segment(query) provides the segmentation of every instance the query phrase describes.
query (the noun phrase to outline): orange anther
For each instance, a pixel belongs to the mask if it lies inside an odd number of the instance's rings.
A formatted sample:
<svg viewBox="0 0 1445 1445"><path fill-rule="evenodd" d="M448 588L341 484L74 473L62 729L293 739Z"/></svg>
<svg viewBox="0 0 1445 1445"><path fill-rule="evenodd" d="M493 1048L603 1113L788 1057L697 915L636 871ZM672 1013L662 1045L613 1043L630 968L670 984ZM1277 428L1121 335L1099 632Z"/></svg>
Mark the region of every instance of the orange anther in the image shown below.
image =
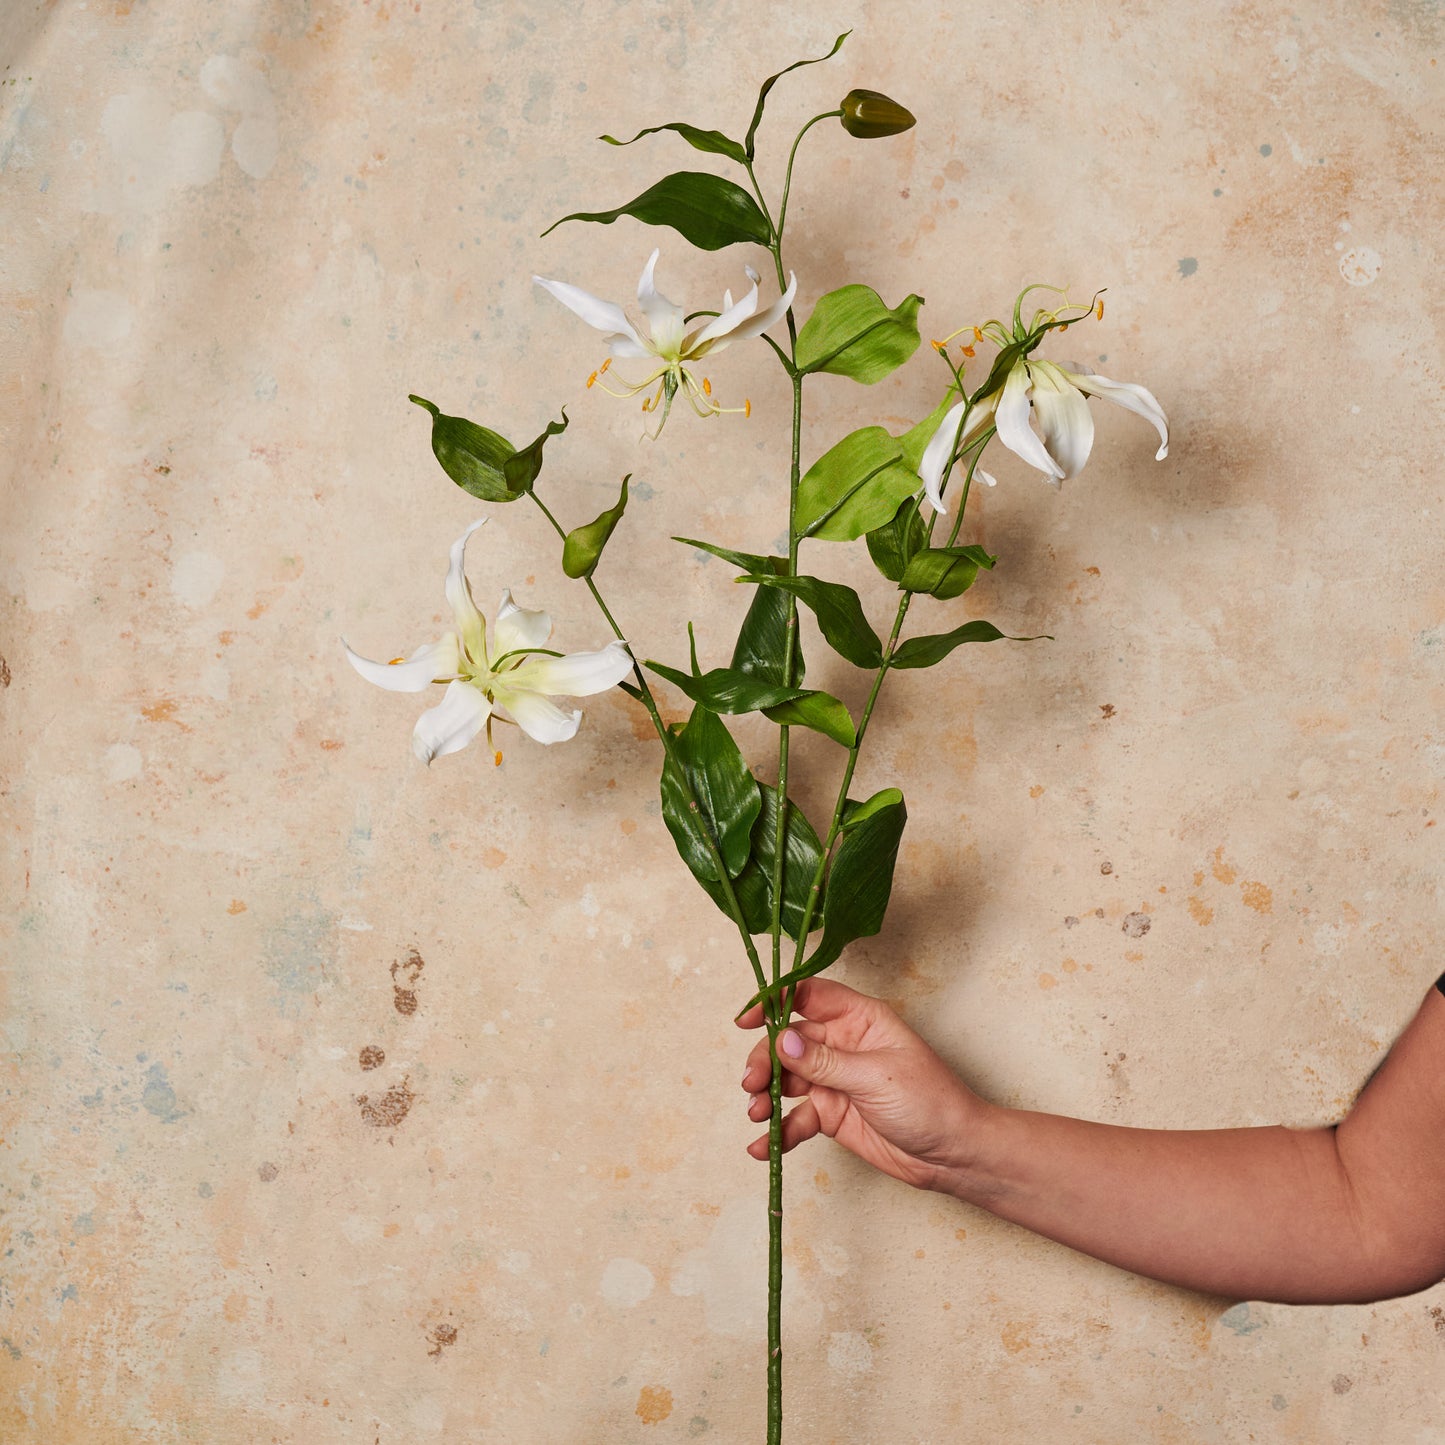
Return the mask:
<svg viewBox="0 0 1445 1445"><path fill-rule="evenodd" d="M938 340L932 340L930 344L937 353L942 354L946 351L946 344Z"/></svg>
<svg viewBox="0 0 1445 1445"><path fill-rule="evenodd" d="M586 387L590 389L596 382L599 374L598 371L593 371L586 380Z"/></svg>
<svg viewBox="0 0 1445 1445"><path fill-rule="evenodd" d="M751 413L751 405L750 400L745 398L744 411L745 419L750 417Z"/></svg>
<svg viewBox="0 0 1445 1445"><path fill-rule="evenodd" d="M971 358L975 357L976 353L975 349L971 346L964 346L962 349L962 354L967 358Z"/></svg>
<svg viewBox="0 0 1445 1445"><path fill-rule="evenodd" d="M709 379L705 377L702 383L702 389L705 395L710 397L712 393L712 390Z"/></svg>
<svg viewBox="0 0 1445 1445"><path fill-rule="evenodd" d="M1096 319L1102 320L1104 312L1104 303L1102 297L1097 300L1095 311Z"/></svg>
<svg viewBox="0 0 1445 1445"><path fill-rule="evenodd" d="M1058 327L1060 334L1067 331L1069 323L1063 323Z"/></svg>
<svg viewBox="0 0 1445 1445"><path fill-rule="evenodd" d="M503 754L500 750L494 751L494 766L500 767L503 761Z"/></svg>
<svg viewBox="0 0 1445 1445"><path fill-rule="evenodd" d="M405 661L404 657L399 656L389 660L388 665L393 666L401 664Z"/></svg>
<svg viewBox="0 0 1445 1445"><path fill-rule="evenodd" d="M599 369L599 374L605 374L609 369L612 363L612 359L609 357L604 361Z"/></svg>
<svg viewBox="0 0 1445 1445"><path fill-rule="evenodd" d="M973 326L972 329L975 342L980 342L984 339L981 328L977 326Z"/></svg>

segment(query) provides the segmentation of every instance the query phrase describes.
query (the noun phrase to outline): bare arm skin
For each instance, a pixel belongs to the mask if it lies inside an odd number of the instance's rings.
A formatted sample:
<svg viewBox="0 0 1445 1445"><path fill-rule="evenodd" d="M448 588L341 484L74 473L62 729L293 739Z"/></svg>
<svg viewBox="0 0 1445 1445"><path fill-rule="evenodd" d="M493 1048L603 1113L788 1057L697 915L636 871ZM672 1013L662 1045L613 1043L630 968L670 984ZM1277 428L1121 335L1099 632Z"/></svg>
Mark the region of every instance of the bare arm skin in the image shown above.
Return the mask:
<svg viewBox="0 0 1445 1445"><path fill-rule="evenodd" d="M798 1019L779 1039L785 1063L784 1093L802 1100L784 1120L784 1145L789 1149L822 1131L895 1179L948 1194L1107 1262L1173 1284L1224 1296L1292 1303L1355 1303L1412 1293L1445 1278L1445 997L1434 987L1344 1121L1332 1128L1294 1130L1277 1127L1197 1131L1133 1129L990 1105L971 1092L886 1004L821 977L800 984L794 1006ZM768 1119L768 1046L765 1038L753 1047L743 1079L753 1121ZM760 1005L737 1020L744 1029L761 1026ZM748 1146L754 1158L766 1159L766 1136Z"/></svg>

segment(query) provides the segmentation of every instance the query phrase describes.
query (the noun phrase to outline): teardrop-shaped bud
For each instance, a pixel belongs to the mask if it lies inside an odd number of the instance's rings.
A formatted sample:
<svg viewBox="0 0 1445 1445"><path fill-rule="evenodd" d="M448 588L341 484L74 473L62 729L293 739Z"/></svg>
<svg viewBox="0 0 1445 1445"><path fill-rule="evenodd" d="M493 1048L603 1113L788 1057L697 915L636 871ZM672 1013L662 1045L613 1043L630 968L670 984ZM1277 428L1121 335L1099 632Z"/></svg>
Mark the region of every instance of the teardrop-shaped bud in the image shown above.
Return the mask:
<svg viewBox="0 0 1445 1445"><path fill-rule="evenodd" d="M853 89L841 102L841 124L850 134L859 138L878 138L900 134L916 125L916 118L904 107L887 96L875 91L864 89Z"/></svg>

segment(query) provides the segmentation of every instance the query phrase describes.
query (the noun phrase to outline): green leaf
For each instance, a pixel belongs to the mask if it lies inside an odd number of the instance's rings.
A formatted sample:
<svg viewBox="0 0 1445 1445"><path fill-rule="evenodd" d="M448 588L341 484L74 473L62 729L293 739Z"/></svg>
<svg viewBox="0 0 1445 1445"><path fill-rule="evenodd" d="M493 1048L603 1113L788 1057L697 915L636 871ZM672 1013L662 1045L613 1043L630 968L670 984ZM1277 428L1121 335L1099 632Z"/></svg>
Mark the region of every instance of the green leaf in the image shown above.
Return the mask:
<svg viewBox="0 0 1445 1445"><path fill-rule="evenodd" d="M712 711L697 705L686 724L674 733L673 756L665 761L661 782L662 808L665 821L685 862L701 883L717 881L719 876L705 837L710 836L731 878L742 871L750 856L752 828L763 805L759 789L726 725Z"/></svg>
<svg viewBox="0 0 1445 1445"><path fill-rule="evenodd" d="M778 989L786 988L831 966L852 940L877 934L882 927L889 899L899 845L908 814L901 792L890 787L861 804L849 802L840 843L831 861L823 904L823 936L811 957L779 979ZM763 994L756 994L746 1007L751 1007Z"/></svg>
<svg viewBox="0 0 1445 1445"><path fill-rule="evenodd" d="M795 69L829 60L837 52L852 31L846 31L838 36L829 52L822 56L795 62L767 79L760 88L755 111L744 142L747 161L751 161L755 154L755 136L763 115L766 99L772 88L783 76Z"/></svg>
<svg viewBox="0 0 1445 1445"><path fill-rule="evenodd" d="M738 580L793 594L813 612L824 638L835 651L858 667L870 670L882 664L882 642L866 617L857 593L850 587L809 576L781 577L762 574L747 576Z"/></svg>
<svg viewBox="0 0 1445 1445"><path fill-rule="evenodd" d="M920 514L920 498L911 495L905 499L889 522L868 532L866 538L870 556L884 577L893 582L900 582L911 558L927 543L927 528Z"/></svg>
<svg viewBox="0 0 1445 1445"><path fill-rule="evenodd" d="M784 726L803 726L824 734L845 748L852 749L857 743L856 729L847 707L836 697L821 691L806 691L796 699L764 709L764 715L777 724Z"/></svg>
<svg viewBox="0 0 1445 1445"><path fill-rule="evenodd" d="M679 688L691 699L718 713L734 714L761 710L803 696L805 690L765 681L738 670L719 668L696 677L648 659L643 665Z"/></svg>
<svg viewBox="0 0 1445 1445"><path fill-rule="evenodd" d="M508 488L516 492L530 491L542 467L543 448L548 439L565 431L569 423L564 408L560 421L550 421L542 433L526 447L516 451L503 462L502 470Z"/></svg>
<svg viewBox="0 0 1445 1445"><path fill-rule="evenodd" d="M960 595L972 585L980 568L992 569L997 560L980 547L970 545L921 550L909 560L900 582L900 590L925 593L940 599L948 599Z"/></svg>
<svg viewBox="0 0 1445 1445"><path fill-rule="evenodd" d="M801 685L806 670L800 641L794 636L792 678L785 677L788 603L785 593L760 588L755 592L740 630L731 661L731 668L763 682L779 685Z"/></svg>
<svg viewBox="0 0 1445 1445"><path fill-rule="evenodd" d="M869 426L850 433L812 464L799 483L795 525L800 534L822 540L851 541L891 519L903 499L922 488L920 478L903 460L900 442L879 426Z"/></svg>
<svg viewBox="0 0 1445 1445"><path fill-rule="evenodd" d="M668 131L676 132L696 150L704 152L724 155L740 164L746 164L750 157L741 144L715 130L703 130L686 123L677 122L650 127L639 131L631 140L621 141L610 135L603 134L600 139L614 146L630 145L648 135Z"/></svg>
<svg viewBox="0 0 1445 1445"><path fill-rule="evenodd" d="M546 229L543 236L565 221L577 220L609 224L625 214L652 226L671 226L698 248L713 251L738 242L767 245L772 235L768 222L749 193L732 181L708 173L678 172L666 177L628 203L609 211L571 213Z"/></svg>
<svg viewBox="0 0 1445 1445"><path fill-rule="evenodd" d="M564 540L562 564L564 572L569 578L577 579L591 576L612 533L622 518L628 499L629 474L622 479L619 501L614 506L602 512L594 521L569 531Z"/></svg>
<svg viewBox="0 0 1445 1445"><path fill-rule="evenodd" d="M733 885L749 933L763 934L770 930L773 898L772 881L777 825L777 790L769 784L757 783L763 806L753 827L751 857ZM785 830L784 871L780 920L785 933L796 940L801 929L810 890L823 851L818 836L797 804L789 802ZM703 885L726 912L721 884L703 881ZM810 930L821 925L822 909L815 906Z"/></svg>
<svg viewBox="0 0 1445 1445"><path fill-rule="evenodd" d="M972 621L944 634L920 636L907 639L893 655L889 665L895 669L922 668L933 666L948 656L955 648L966 643L1006 640L1028 641L1051 637L1044 635L1029 637L1015 637L1004 634L987 621Z"/></svg>
<svg viewBox="0 0 1445 1445"><path fill-rule="evenodd" d="M781 576L786 570L787 558L740 552L701 540L675 536L672 540L688 545L728 561L743 571L751 573L771 572Z"/></svg>
<svg viewBox="0 0 1445 1445"><path fill-rule="evenodd" d="M795 355L798 369L801 373L824 372L847 376L868 385L883 379L912 356L920 342L917 317L924 298L912 293L891 311L872 288L853 283L826 294L818 302L798 336Z"/></svg>
<svg viewBox="0 0 1445 1445"><path fill-rule="evenodd" d="M409 399L432 415L432 449L443 469L456 484L475 497L492 502L511 502L525 493L508 485L503 465L515 453L511 443L498 434L464 418L445 415L430 401L412 394Z"/></svg>

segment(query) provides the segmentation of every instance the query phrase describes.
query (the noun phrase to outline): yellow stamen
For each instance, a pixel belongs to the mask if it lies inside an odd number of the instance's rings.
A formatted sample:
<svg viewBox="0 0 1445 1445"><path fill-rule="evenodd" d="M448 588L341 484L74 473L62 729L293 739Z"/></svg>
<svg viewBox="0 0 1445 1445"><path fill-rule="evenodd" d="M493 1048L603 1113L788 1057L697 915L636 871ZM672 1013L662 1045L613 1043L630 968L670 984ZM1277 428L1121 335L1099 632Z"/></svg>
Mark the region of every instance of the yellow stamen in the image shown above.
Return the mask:
<svg viewBox="0 0 1445 1445"><path fill-rule="evenodd" d="M651 411L653 398L647 398L643 400L641 409L645 413Z"/></svg>
<svg viewBox="0 0 1445 1445"><path fill-rule="evenodd" d="M1067 331L1069 323L1065 323L1060 325L1058 329L1061 335L1062 334Z"/></svg>
<svg viewBox="0 0 1445 1445"><path fill-rule="evenodd" d="M1104 312L1104 303L1102 297L1097 300L1095 311L1096 319L1102 321Z"/></svg>
<svg viewBox="0 0 1445 1445"><path fill-rule="evenodd" d="M612 358L609 357L604 361L599 369L599 374L605 374L609 369L612 363Z"/></svg>
<svg viewBox="0 0 1445 1445"><path fill-rule="evenodd" d="M983 332L976 324L972 329L975 342L982 342L983 338Z"/></svg>
<svg viewBox="0 0 1445 1445"><path fill-rule="evenodd" d="M946 343L935 339L930 343L934 350L942 355L946 350Z"/></svg>
<svg viewBox="0 0 1445 1445"><path fill-rule="evenodd" d="M963 356L972 359L976 354L975 349L971 346L965 346L961 348Z"/></svg>
<svg viewBox="0 0 1445 1445"><path fill-rule="evenodd" d="M599 374L595 369L589 376L586 382L586 387L590 389L597 381Z"/></svg>
<svg viewBox="0 0 1445 1445"><path fill-rule="evenodd" d="M709 378L704 377L702 384L702 388L703 392L706 396L711 397L712 391Z"/></svg>
<svg viewBox="0 0 1445 1445"><path fill-rule="evenodd" d="M494 766L500 767L503 761L503 753L499 750L494 751Z"/></svg>
<svg viewBox="0 0 1445 1445"><path fill-rule="evenodd" d="M750 417L751 413L751 405L750 400L745 398L744 411L745 419Z"/></svg>
<svg viewBox="0 0 1445 1445"><path fill-rule="evenodd" d="M399 656L389 660L388 665L393 666L401 664L405 661L404 657Z"/></svg>

